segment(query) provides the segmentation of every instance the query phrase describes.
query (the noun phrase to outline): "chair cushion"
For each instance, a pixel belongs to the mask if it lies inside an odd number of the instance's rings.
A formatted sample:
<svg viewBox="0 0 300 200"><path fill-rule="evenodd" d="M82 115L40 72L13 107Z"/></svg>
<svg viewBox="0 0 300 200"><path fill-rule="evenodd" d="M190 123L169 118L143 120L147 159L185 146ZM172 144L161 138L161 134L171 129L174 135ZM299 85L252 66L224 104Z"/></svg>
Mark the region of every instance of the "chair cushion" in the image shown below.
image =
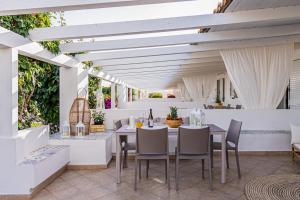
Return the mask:
<svg viewBox="0 0 300 200"><path fill-rule="evenodd" d="M300 126L298 125L291 124L291 144L300 144Z"/></svg>

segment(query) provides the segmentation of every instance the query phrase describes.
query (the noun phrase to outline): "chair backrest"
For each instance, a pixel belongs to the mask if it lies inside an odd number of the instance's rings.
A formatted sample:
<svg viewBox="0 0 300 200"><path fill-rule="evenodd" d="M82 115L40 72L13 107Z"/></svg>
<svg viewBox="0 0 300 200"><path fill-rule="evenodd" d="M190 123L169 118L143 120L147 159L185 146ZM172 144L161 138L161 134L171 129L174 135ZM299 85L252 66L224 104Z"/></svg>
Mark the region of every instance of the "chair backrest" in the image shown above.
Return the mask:
<svg viewBox="0 0 300 200"><path fill-rule="evenodd" d="M122 123L121 120L117 120L115 123L115 130L117 130L121 128L122 127ZM122 136L120 136L120 142L123 143L123 142L127 143L128 141L127 137L128 139L128 137L124 135Z"/></svg>
<svg viewBox="0 0 300 200"><path fill-rule="evenodd" d="M226 140L233 143L237 146L239 141L239 137L240 135L242 123L241 121L237 121L232 119L230 123L230 124L227 134Z"/></svg>
<svg viewBox="0 0 300 200"><path fill-rule="evenodd" d="M117 130L121 128L122 126L121 120L119 120L115 122L115 130Z"/></svg>
<svg viewBox="0 0 300 200"><path fill-rule="evenodd" d="M136 132L136 136L137 154L152 155L168 155L169 153L168 140L168 128L158 129L147 129L137 128Z"/></svg>
<svg viewBox="0 0 300 200"><path fill-rule="evenodd" d="M243 107L240 105L236 105L236 109L241 109Z"/></svg>
<svg viewBox="0 0 300 200"><path fill-rule="evenodd" d="M178 143L177 145L179 154L189 154L193 155L208 154L210 153L210 132L209 127L203 128L192 129L179 127L178 139Z"/></svg>

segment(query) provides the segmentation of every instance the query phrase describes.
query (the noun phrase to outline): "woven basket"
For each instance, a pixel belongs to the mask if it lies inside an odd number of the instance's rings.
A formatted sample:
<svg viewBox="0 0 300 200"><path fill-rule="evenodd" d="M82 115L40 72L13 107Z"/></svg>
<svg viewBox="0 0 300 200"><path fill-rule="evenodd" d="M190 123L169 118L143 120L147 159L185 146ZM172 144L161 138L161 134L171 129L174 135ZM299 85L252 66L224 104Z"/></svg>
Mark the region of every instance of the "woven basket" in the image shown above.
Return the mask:
<svg viewBox="0 0 300 200"><path fill-rule="evenodd" d="M85 97L78 97L79 95L78 96L79 91L78 90L77 97L78 98L75 98L70 111L69 115L70 131L70 135L74 136L78 135L77 134L76 126L80 120L85 126L85 131L84 135L88 135L90 131L91 112L90 111L88 102L86 98L86 91L84 88L85 92Z"/></svg>
<svg viewBox="0 0 300 200"><path fill-rule="evenodd" d="M181 126L182 122L182 120L166 120L166 124L171 128L179 128L177 127Z"/></svg>

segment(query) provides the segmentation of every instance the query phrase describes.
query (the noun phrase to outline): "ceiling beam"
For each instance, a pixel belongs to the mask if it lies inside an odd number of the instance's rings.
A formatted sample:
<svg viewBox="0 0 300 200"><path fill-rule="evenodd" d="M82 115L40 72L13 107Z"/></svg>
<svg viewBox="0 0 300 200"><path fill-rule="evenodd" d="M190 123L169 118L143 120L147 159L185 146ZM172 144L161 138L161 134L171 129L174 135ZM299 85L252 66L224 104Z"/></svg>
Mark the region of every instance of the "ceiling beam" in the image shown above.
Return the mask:
<svg viewBox="0 0 300 200"><path fill-rule="evenodd" d="M209 54L211 53L206 51L216 51L224 49L236 48L251 47L266 45L271 45L280 44L289 40L293 41L298 42L300 41L300 36L291 35L293 36L285 36L270 38L263 38L253 39L238 41L220 42L210 43L203 43L200 45L188 45L172 46L162 47L133 49L121 50L102 52L89 53L77 55L76 57L79 61L98 60L96 59L107 60L125 58L132 58L152 56L177 54L184 53L200 52L204 54Z"/></svg>
<svg viewBox="0 0 300 200"><path fill-rule="evenodd" d="M180 54L166 55L156 56L142 57L117 59L105 60L96 60L97 64L101 66L109 66L116 65L131 64L146 63L157 62L168 61L185 60L196 59L203 58L201 59L213 58L217 59L220 55L218 51L212 51L214 52L210 52L210 54L206 53L204 54L200 52L201 53L186 53Z"/></svg>
<svg viewBox="0 0 300 200"><path fill-rule="evenodd" d="M261 38L266 38L284 36L300 34L300 24L292 25L277 26L258 28L254 28L235 30L225 31L207 32L209 33L191 34L176 35L157 37L141 38L131 39L115 40L103 41L87 42L65 43L60 45L61 52L66 53L86 52L91 51L114 50L122 49L139 48L151 47L164 46L177 45L198 43L213 42L220 42L236 40L254 39Z"/></svg>
<svg viewBox="0 0 300 200"><path fill-rule="evenodd" d="M24 1L16 0L11 0L7 1L1 1L0 16L28 14L44 12L56 12L61 11L80 10L87 9L106 8L113 7L132 6L141 5L156 4L163 3L176 2L189 1L187 0L45 0L41 1L37 0L28 0Z"/></svg>
<svg viewBox="0 0 300 200"><path fill-rule="evenodd" d="M260 23L271 22L275 24L285 23L286 22L300 20L300 6L293 6L289 7L284 7L242 11L226 13L210 14L202 15L167 18L144 20L107 23L83 25L63 26L59 27L37 28L30 31L30 38L34 41L61 40L67 39L99 37L132 34L140 34L158 32L173 31L203 28L206 27L214 27L224 25L246 24L255 25Z"/></svg>
<svg viewBox="0 0 300 200"><path fill-rule="evenodd" d="M200 66L222 65L224 65L223 60L220 58L219 60L215 60L213 59L209 60L205 59L206 60L199 59L185 60L171 61L159 62L149 63L145 63L126 65L119 65L103 67L103 70L108 71L122 70L139 69L141 70L147 68L152 68L159 67L180 65L197 64Z"/></svg>
<svg viewBox="0 0 300 200"><path fill-rule="evenodd" d="M0 44L6 47L11 48L16 48L20 54L26 56L52 64L62 67L77 67L81 65L83 64L79 62L75 59L69 56L62 54L55 55L50 52L42 47L39 43L33 42L26 38L20 35L2 27L0 27Z"/></svg>
<svg viewBox="0 0 300 200"><path fill-rule="evenodd" d="M153 59L158 61L160 56L174 56L174 57L182 55L189 55L193 58L194 55L199 58L208 57L220 56L219 51L212 51L200 52L199 48L195 45L185 45L181 46L176 46L164 47L145 49L138 49L123 51L124 50L119 51L91 53L82 54L78 54L75 58L81 62L86 61L93 61L97 60L100 62L113 63L117 64L118 60L122 63L132 63L137 62L141 63L148 59Z"/></svg>

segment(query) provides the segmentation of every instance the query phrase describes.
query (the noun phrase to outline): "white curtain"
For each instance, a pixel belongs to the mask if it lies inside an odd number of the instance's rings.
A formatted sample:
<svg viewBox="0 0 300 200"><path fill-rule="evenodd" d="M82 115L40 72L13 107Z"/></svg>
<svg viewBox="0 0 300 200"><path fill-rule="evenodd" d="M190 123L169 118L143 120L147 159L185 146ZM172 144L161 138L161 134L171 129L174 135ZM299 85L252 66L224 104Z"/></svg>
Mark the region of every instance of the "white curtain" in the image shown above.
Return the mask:
<svg viewBox="0 0 300 200"><path fill-rule="evenodd" d="M184 77L183 76L183 81L187 90L193 101L195 101L203 103L207 103L208 99L212 92L214 92L216 85L216 78L217 78L216 74L203 74L203 75Z"/></svg>
<svg viewBox="0 0 300 200"><path fill-rule="evenodd" d="M248 109L276 109L282 98L287 88L293 65L292 59L294 54L293 52L294 48L293 44L290 43L286 44L268 46L233 49L220 51L226 67L228 75L244 107Z"/></svg>
<svg viewBox="0 0 300 200"><path fill-rule="evenodd" d="M185 83L178 83L177 85L177 89L179 93L180 96L184 98L184 100L189 101L191 100L191 98L187 89L184 84Z"/></svg>

